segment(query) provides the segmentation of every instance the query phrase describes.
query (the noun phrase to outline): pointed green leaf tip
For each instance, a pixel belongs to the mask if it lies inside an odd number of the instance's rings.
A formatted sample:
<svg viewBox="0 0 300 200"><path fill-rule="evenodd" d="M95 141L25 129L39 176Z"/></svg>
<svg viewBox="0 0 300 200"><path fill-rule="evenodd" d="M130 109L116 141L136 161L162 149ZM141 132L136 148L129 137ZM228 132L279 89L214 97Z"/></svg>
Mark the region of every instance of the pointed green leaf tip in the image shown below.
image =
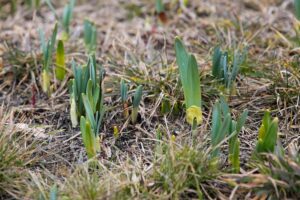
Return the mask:
<svg viewBox="0 0 300 200"><path fill-rule="evenodd" d="M196 119L196 124L198 125L202 122L201 99L201 94L200 81L197 62L195 57L187 52L185 47L180 39L177 36L175 39L175 45L176 59L179 69L180 77L183 88L187 113L186 119L189 124L193 125L194 119Z"/></svg>
<svg viewBox="0 0 300 200"><path fill-rule="evenodd" d="M277 117L272 120L271 117L270 111L266 110L262 122L262 124L259 130L258 140L256 148L256 152L258 153L269 152L274 152L277 141L278 133L278 119Z"/></svg>
<svg viewBox="0 0 300 200"><path fill-rule="evenodd" d="M139 106L142 96L142 87L140 84L136 90L135 94L134 95L133 103L133 107L136 108Z"/></svg>
<svg viewBox="0 0 300 200"><path fill-rule="evenodd" d="M156 10L157 13L161 13L165 11L163 2L161 1L163 0L156 0L155 4Z"/></svg>

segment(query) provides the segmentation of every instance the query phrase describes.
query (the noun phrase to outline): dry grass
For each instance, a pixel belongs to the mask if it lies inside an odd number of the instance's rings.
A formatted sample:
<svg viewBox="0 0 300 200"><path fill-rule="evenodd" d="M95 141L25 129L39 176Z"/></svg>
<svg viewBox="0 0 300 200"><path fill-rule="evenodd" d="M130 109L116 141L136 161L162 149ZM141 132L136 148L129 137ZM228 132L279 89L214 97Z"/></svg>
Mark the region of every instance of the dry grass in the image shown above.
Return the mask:
<svg viewBox="0 0 300 200"><path fill-rule="evenodd" d="M87 18L96 23L98 34L97 62L101 64L106 72L104 101L108 108L101 131L102 139L102 151L95 161L88 163L78 129L73 129L70 122L68 85L67 80L61 83L53 80L54 93L48 98L41 90L40 78L42 58L39 45L38 28L42 28L49 37L56 19L45 4L35 11L23 5L19 6L13 15L9 14L10 9L8 4L1 8L0 23L0 102L3 106L0 117L0 199L28 199L49 198L52 186L57 185L59 199L175 199L199 198L210 199L259 198L265 199L270 193L275 198L299 198L299 160L287 154L280 159L271 155L255 165L250 165L251 156L256 143L258 129L265 109L270 109L273 115L279 117L280 127L280 141L286 151L289 145L293 144L299 156L300 136L299 100L300 96L299 40L295 31L298 25L293 16L291 0L231 1L222 0L202 1L190 1L188 8L182 8L176 3L166 4L167 24L161 23L155 14L154 4L146 0L129 0L93 1L78 0L71 26L71 37L65 45L66 57L69 69L72 58L83 65L87 61L83 41L83 20ZM245 127L239 135L241 142L241 173L236 175L228 174L226 143L218 162L210 159L209 138L212 107L220 92L211 75L211 60L212 50L218 44L229 51L248 45L247 61L243 64L237 83L236 93L228 98L233 115L237 116L246 108L250 111ZM192 146L190 128L184 121L183 94L178 78L178 70L175 63L174 38L179 35L188 48L195 55L200 66L203 101L203 110L204 122L197 130L196 146ZM120 96L119 85L121 78L129 83L129 96L132 96L136 87L142 83L144 91L138 123L134 125L124 118ZM166 100L170 102L172 112L165 114L161 113L161 103ZM58 16L63 12L63 1L54 1ZM281 175L286 173L294 178L292 183L284 179ZM119 138L114 137L113 126L119 127ZM171 143L175 135L177 144ZM273 167L271 171L266 171L269 165ZM67 78L73 76L70 69ZM156 139L158 134L162 135L160 139ZM15 127L21 124L21 130Z"/></svg>

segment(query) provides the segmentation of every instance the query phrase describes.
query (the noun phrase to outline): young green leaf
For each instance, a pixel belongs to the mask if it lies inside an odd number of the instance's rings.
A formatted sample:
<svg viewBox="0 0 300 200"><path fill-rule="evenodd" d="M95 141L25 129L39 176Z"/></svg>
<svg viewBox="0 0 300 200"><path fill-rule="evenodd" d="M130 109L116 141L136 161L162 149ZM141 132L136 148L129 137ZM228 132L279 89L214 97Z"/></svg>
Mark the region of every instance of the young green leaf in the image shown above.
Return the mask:
<svg viewBox="0 0 300 200"><path fill-rule="evenodd" d="M125 83L123 79L122 78L120 85L121 96L121 100L123 103L127 102L128 96L128 87L126 83Z"/></svg>
<svg viewBox="0 0 300 200"><path fill-rule="evenodd" d="M82 93L82 97L84 105L84 106L86 113L87 118L91 124L92 129L96 131L97 130L97 126L96 121L94 117L94 113L92 108L91 103L87 97L84 93Z"/></svg>
<svg viewBox="0 0 300 200"><path fill-rule="evenodd" d="M156 11L157 13L161 13L165 11L164 5L162 1L163 0L156 0L155 3Z"/></svg>
<svg viewBox="0 0 300 200"><path fill-rule="evenodd" d="M55 70L56 78L61 81L64 79L66 71L65 66L65 60L64 45L62 40L59 40L58 42L56 54L56 66Z"/></svg>
<svg viewBox="0 0 300 200"><path fill-rule="evenodd" d="M222 52L219 46L215 48L214 51L212 62L213 62L212 67L212 75L217 78L220 79L222 76L220 69L221 60L222 54Z"/></svg>
<svg viewBox="0 0 300 200"><path fill-rule="evenodd" d="M66 33L69 34L70 30L70 23L73 16L73 11L76 1L77 0L70 0L70 1L64 8L63 14L62 21L63 26Z"/></svg>
<svg viewBox="0 0 300 200"><path fill-rule="evenodd" d="M140 102L142 98L142 87L141 85L136 89L133 99L133 106L131 116L132 123L136 123L137 118L138 114L138 110Z"/></svg>
<svg viewBox="0 0 300 200"><path fill-rule="evenodd" d="M259 130L258 139L258 141L256 147L256 153L261 153L265 152L272 153L274 152L277 141L278 129L278 118L274 118L271 122L271 118L270 111L265 111L264 118L263 116L262 124Z"/></svg>
<svg viewBox="0 0 300 200"><path fill-rule="evenodd" d="M57 200L57 196L58 190L56 185L53 185L50 190L50 198L48 199L53 200Z"/></svg>
<svg viewBox="0 0 300 200"><path fill-rule="evenodd" d="M96 154L96 138L92 130L89 120L86 120L82 115L80 123L81 132L83 140L83 142L85 146L88 157L89 158L93 158Z"/></svg>
<svg viewBox="0 0 300 200"><path fill-rule="evenodd" d="M139 105L141 101L142 97L142 89L143 89L141 85L139 86L138 87L135 92L133 100L133 106L134 108L138 108Z"/></svg>
<svg viewBox="0 0 300 200"><path fill-rule="evenodd" d="M179 69L180 77L183 88L186 108L186 119L189 124L193 126L194 124L198 125L202 122L201 99L201 92L199 75L197 63L195 57L187 52L183 44L179 38L175 38L175 45L176 59Z"/></svg>
<svg viewBox="0 0 300 200"><path fill-rule="evenodd" d="M94 24L88 20L85 20L84 23L84 41L86 49L89 55L90 54L94 54L96 50L97 38L97 32L96 28Z"/></svg>
<svg viewBox="0 0 300 200"><path fill-rule="evenodd" d="M296 17L299 21L300 19L300 0L294 0L295 14Z"/></svg>

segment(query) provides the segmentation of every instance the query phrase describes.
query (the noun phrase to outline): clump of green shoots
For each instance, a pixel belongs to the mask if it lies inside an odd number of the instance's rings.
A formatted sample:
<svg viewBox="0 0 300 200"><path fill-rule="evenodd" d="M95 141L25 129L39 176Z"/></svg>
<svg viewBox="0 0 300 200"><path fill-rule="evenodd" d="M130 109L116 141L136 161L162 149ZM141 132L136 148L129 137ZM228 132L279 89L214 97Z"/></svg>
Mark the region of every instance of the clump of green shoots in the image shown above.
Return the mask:
<svg viewBox="0 0 300 200"><path fill-rule="evenodd" d="M186 118L187 122L191 125L194 130L197 125L202 123L201 97L200 81L197 63L195 56L187 52L185 47L179 38L175 38L175 43L176 59L179 69L180 77L184 93L185 102L186 110Z"/></svg>
<svg viewBox="0 0 300 200"><path fill-rule="evenodd" d="M126 83L125 83L123 79L122 78L120 85L121 96L121 100L123 105L123 114L125 118L128 118L129 114L128 107L128 87Z"/></svg>
<svg viewBox="0 0 300 200"><path fill-rule="evenodd" d="M50 89L50 67L52 60L52 54L55 47L56 38L57 34L57 24L55 24L51 39L46 43L44 34L41 30L39 31L40 35L41 47L43 53L43 57L42 76L42 86L43 92L47 93L49 96L51 92Z"/></svg>
<svg viewBox="0 0 300 200"><path fill-rule="evenodd" d="M134 96L133 95L132 109L131 116L131 120L133 124L137 122L136 121L137 119L139 106L142 98L142 87L140 84L136 90Z"/></svg>
<svg viewBox="0 0 300 200"><path fill-rule="evenodd" d="M268 110L266 111L265 111L261 126L259 130L258 139L258 141L256 147L256 153L273 153L275 149L276 143L277 145L278 129L278 119L277 117L272 120L271 117L270 111Z"/></svg>
<svg viewBox="0 0 300 200"><path fill-rule="evenodd" d="M212 60L212 73L213 77L219 80L224 86L227 91L233 89L235 84L236 79L240 69L241 64L244 62L246 54L244 50L243 54L236 50L234 53L232 62L229 61L229 57L228 52L223 52L220 47L215 47L214 52Z"/></svg>
<svg viewBox="0 0 300 200"><path fill-rule="evenodd" d="M80 127L84 144L89 158L95 157L96 153L100 151L99 136L99 132L105 110L103 103L103 94L102 87L103 73L102 69L97 76L97 70L95 56L90 56L87 66L82 67L78 66L73 61L73 65L74 79L70 80L71 90L71 107L70 111L71 119L73 127L78 126L78 119L80 116Z"/></svg>
<svg viewBox="0 0 300 200"><path fill-rule="evenodd" d="M94 102L97 102L98 110L100 109L99 106L101 107L103 99L101 86L104 74L103 69L97 70L96 59L94 55L88 57L89 58L88 62L86 66L79 66L74 62L72 63L72 67L74 78L70 80L70 103L71 105L70 114L73 127L76 127L78 124L78 120L81 116L85 115L84 101L83 100L82 94L90 94L99 91L99 98L95 99ZM89 79L92 83L92 91L89 85ZM97 78L97 71L99 71L99 74ZM91 95L88 96L91 97ZM88 98L91 99L93 98Z"/></svg>
<svg viewBox="0 0 300 200"><path fill-rule="evenodd" d="M57 45L56 56L56 63L55 74L57 79L61 81L64 80L66 72L65 59L64 44L62 40L59 40Z"/></svg>
<svg viewBox="0 0 300 200"><path fill-rule="evenodd" d="M211 143L213 148L212 156L215 157L219 154L219 145L223 142L226 137L229 137L229 161L232 167L234 172L238 173L240 169L240 162L239 157L240 147L240 141L238 135L245 123L248 113L245 109L237 121L232 119L229 107L223 97L221 100L216 102L213 108L212 121L211 139Z"/></svg>
<svg viewBox="0 0 300 200"><path fill-rule="evenodd" d="M86 49L88 54L92 54L95 53L96 49L97 39L97 31L96 27L91 21L87 20L85 20L84 23L84 39L85 47Z"/></svg>

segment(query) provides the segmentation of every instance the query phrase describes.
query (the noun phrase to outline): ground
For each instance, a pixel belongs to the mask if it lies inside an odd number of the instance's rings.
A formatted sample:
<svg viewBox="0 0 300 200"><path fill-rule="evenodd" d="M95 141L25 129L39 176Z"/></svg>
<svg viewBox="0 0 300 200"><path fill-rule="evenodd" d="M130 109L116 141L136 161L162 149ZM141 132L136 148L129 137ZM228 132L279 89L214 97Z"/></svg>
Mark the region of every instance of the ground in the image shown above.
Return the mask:
<svg viewBox="0 0 300 200"><path fill-rule="evenodd" d="M269 197L277 199L299 199L300 161L299 157L300 135L299 99L300 95L299 40L298 36L299 22L294 17L293 0L263 0L259 1L241 0L228 1L224 0L199 1L191 0L186 7L175 1L165 1L166 20L161 20L155 10L155 3L144 0L129 0L92 1L77 0L71 25L70 38L65 43L66 61L68 69L67 77L62 83L53 78L51 82L53 91L50 96L44 93L41 88L42 55L38 31L41 28L49 38L51 34L56 20L54 14L44 2L39 8L32 8L19 1L15 12L11 12L9 3L4 2L0 15L0 77L1 129L0 199L48 199L52 195L60 199L185 199L189 198L220 199L265 199ZM101 150L96 159L88 161L79 128L73 128L70 119L70 97L68 87L68 80L73 77L71 66L72 59L82 65L86 64L87 56L83 39L83 24L85 18L95 23L97 30L97 46L96 55L97 63L105 70L104 89L104 103L107 109L101 129ZM236 83L235 91L226 95L234 119L246 108L249 112L244 128L239 132L241 169L237 175L230 172L227 159L227 141L222 145L222 149L218 162L209 157L210 147L211 115L214 103L224 91L217 86L211 75L213 49L218 45L229 51L247 48L247 58L241 67ZM203 122L196 130L196 138L191 136L191 128L185 121L184 98L175 57L174 40L176 36L180 37L188 49L197 59L201 78ZM270 153L258 162L253 157L262 118L266 109L270 110L273 117L279 117L279 142L285 150L285 154L281 159ZM120 82L123 78L129 85L130 99L138 85L143 85L143 95L137 123L133 124L123 116L123 107L120 94ZM57 15L61 17L66 1L53 1ZM171 106L171 111L162 114L161 103L167 100ZM113 133L117 127L118 135ZM291 176L290 181L283 178ZM60 26L59 33L60 38L62 33ZM292 158L293 151L296 158Z"/></svg>

